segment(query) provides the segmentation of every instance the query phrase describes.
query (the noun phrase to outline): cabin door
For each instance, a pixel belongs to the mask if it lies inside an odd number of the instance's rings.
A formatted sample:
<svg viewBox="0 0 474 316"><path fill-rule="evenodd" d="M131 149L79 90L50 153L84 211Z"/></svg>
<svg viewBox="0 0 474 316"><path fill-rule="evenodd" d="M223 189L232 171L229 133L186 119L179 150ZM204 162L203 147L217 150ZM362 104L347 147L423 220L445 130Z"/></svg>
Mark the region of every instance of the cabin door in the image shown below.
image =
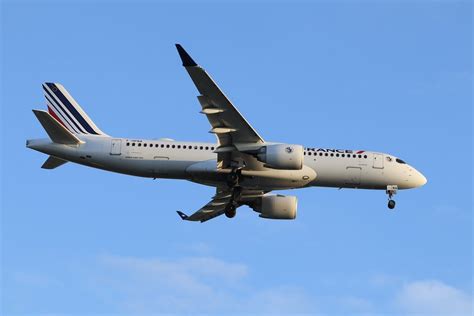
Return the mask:
<svg viewBox="0 0 474 316"><path fill-rule="evenodd" d="M111 155L120 155L121 153L121 139L112 139L111 144L110 156Z"/></svg>
<svg viewBox="0 0 474 316"><path fill-rule="evenodd" d="M373 168L379 169L383 169L384 167L383 155L381 154L374 154L373 157Z"/></svg>

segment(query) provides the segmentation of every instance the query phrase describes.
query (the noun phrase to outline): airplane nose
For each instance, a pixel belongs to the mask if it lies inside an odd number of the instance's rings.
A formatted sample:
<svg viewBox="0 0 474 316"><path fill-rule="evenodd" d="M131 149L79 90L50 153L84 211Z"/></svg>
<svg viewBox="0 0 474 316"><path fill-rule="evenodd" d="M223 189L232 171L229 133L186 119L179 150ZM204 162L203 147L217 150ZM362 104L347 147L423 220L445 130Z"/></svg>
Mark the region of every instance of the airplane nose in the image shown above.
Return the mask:
<svg viewBox="0 0 474 316"><path fill-rule="evenodd" d="M426 178L423 174L418 171L415 171L415 178L414 176L415 185L416 187L420 187L426 184L427 183L427 179Z"/></svg>

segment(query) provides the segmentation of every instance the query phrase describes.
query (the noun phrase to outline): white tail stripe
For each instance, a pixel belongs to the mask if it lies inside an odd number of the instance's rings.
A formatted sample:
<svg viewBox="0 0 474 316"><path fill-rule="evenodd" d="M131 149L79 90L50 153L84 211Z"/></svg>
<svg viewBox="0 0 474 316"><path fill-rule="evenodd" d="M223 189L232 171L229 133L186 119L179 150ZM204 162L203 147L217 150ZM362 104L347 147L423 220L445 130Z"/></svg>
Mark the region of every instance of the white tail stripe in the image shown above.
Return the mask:
<svg viewBox="0 0 474 316"><path fill-rule="evenodd" d="M55 113L62 121L71 132L76 133L81 133L78 127L74 126L71 121L65 113L63 113L61 107L57 104L58 103L53 101L49 95L45 94L46 99L48 104Z"/></svg>
<svg viewBox="0 0 474 316"><path fill-rule="evenodd" d="M47 105L50 110L60 119L63 124L70 132L74 133L78 133L76 129L72 126L70 124L64 116L56 109L54 105L51 104L48 99Z"/></svg>
<svg viewBox="0 0 474 316"><path fill-rule="evenodd" d="M97 134L104 134L94 123L75 100L61 84L55 83L57 84L55 84L58 88L74 107L82 117L90 126Z"/></svg>
<svg viewBox="0 0 474 316"><path fill-rule="evenodd" d="M75 132L78 133L88 134L82 126L75 118L67 109L65 106L47 85L43 85L47 92L48 91L50 95L46 94L44 95L48 96L52 96L54 104L57 105L58 110L62 112L64 117L67 117L70 124L70 125L75 127L74 129L79 131Z"/></svg>

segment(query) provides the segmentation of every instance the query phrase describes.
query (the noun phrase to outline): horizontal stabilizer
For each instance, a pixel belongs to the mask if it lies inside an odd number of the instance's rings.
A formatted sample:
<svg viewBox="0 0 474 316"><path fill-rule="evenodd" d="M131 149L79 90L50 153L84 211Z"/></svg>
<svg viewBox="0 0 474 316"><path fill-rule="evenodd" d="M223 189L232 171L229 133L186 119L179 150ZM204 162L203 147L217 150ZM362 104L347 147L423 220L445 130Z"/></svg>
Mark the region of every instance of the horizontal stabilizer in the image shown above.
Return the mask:
<svg viewBox="0 0 474 316"><path fill-rule="evenodd" d="M68 162L68 161L52 156L49 156L45 162L43 164L41 168L46 169L54 169Z"/></svg>
<svg viewBox="0 0 474 316"><path fill-rule="evenodd" d="M84 143L69 131L49 114L48 112L39 110L33 110L35 115L53 142L61 144L74 145Z"/></svg>

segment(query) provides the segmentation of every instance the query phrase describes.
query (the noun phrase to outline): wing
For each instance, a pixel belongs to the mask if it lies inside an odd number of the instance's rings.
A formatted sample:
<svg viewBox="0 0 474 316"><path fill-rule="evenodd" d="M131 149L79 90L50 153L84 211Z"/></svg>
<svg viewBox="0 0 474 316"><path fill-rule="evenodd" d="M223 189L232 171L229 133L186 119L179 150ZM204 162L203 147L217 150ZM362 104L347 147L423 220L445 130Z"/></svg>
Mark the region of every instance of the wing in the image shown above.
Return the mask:
<svg viewBox="0 0 474 316"><path fill-rule="evenodd" d="M262 196L265 192L261 191L247 190L239 188L226 189L216 188L216 193L212 200L190 216L180 211L176 211L183 220L204 222L224 214L228 208L233 207L237 208L254 200Z"/></svg>
<svg viewBox="0 0 474 316"><path fill-rule="evenodd" d="M264 141L234 106L204 69L199 66L179 44L175 44L182 61L183 65L187 71L201 95L197 96L202 108L201 113L206 115L211 125L210 132L216 134L219 142L218 152L233 151L235 143L264 143Z"/></svg>

